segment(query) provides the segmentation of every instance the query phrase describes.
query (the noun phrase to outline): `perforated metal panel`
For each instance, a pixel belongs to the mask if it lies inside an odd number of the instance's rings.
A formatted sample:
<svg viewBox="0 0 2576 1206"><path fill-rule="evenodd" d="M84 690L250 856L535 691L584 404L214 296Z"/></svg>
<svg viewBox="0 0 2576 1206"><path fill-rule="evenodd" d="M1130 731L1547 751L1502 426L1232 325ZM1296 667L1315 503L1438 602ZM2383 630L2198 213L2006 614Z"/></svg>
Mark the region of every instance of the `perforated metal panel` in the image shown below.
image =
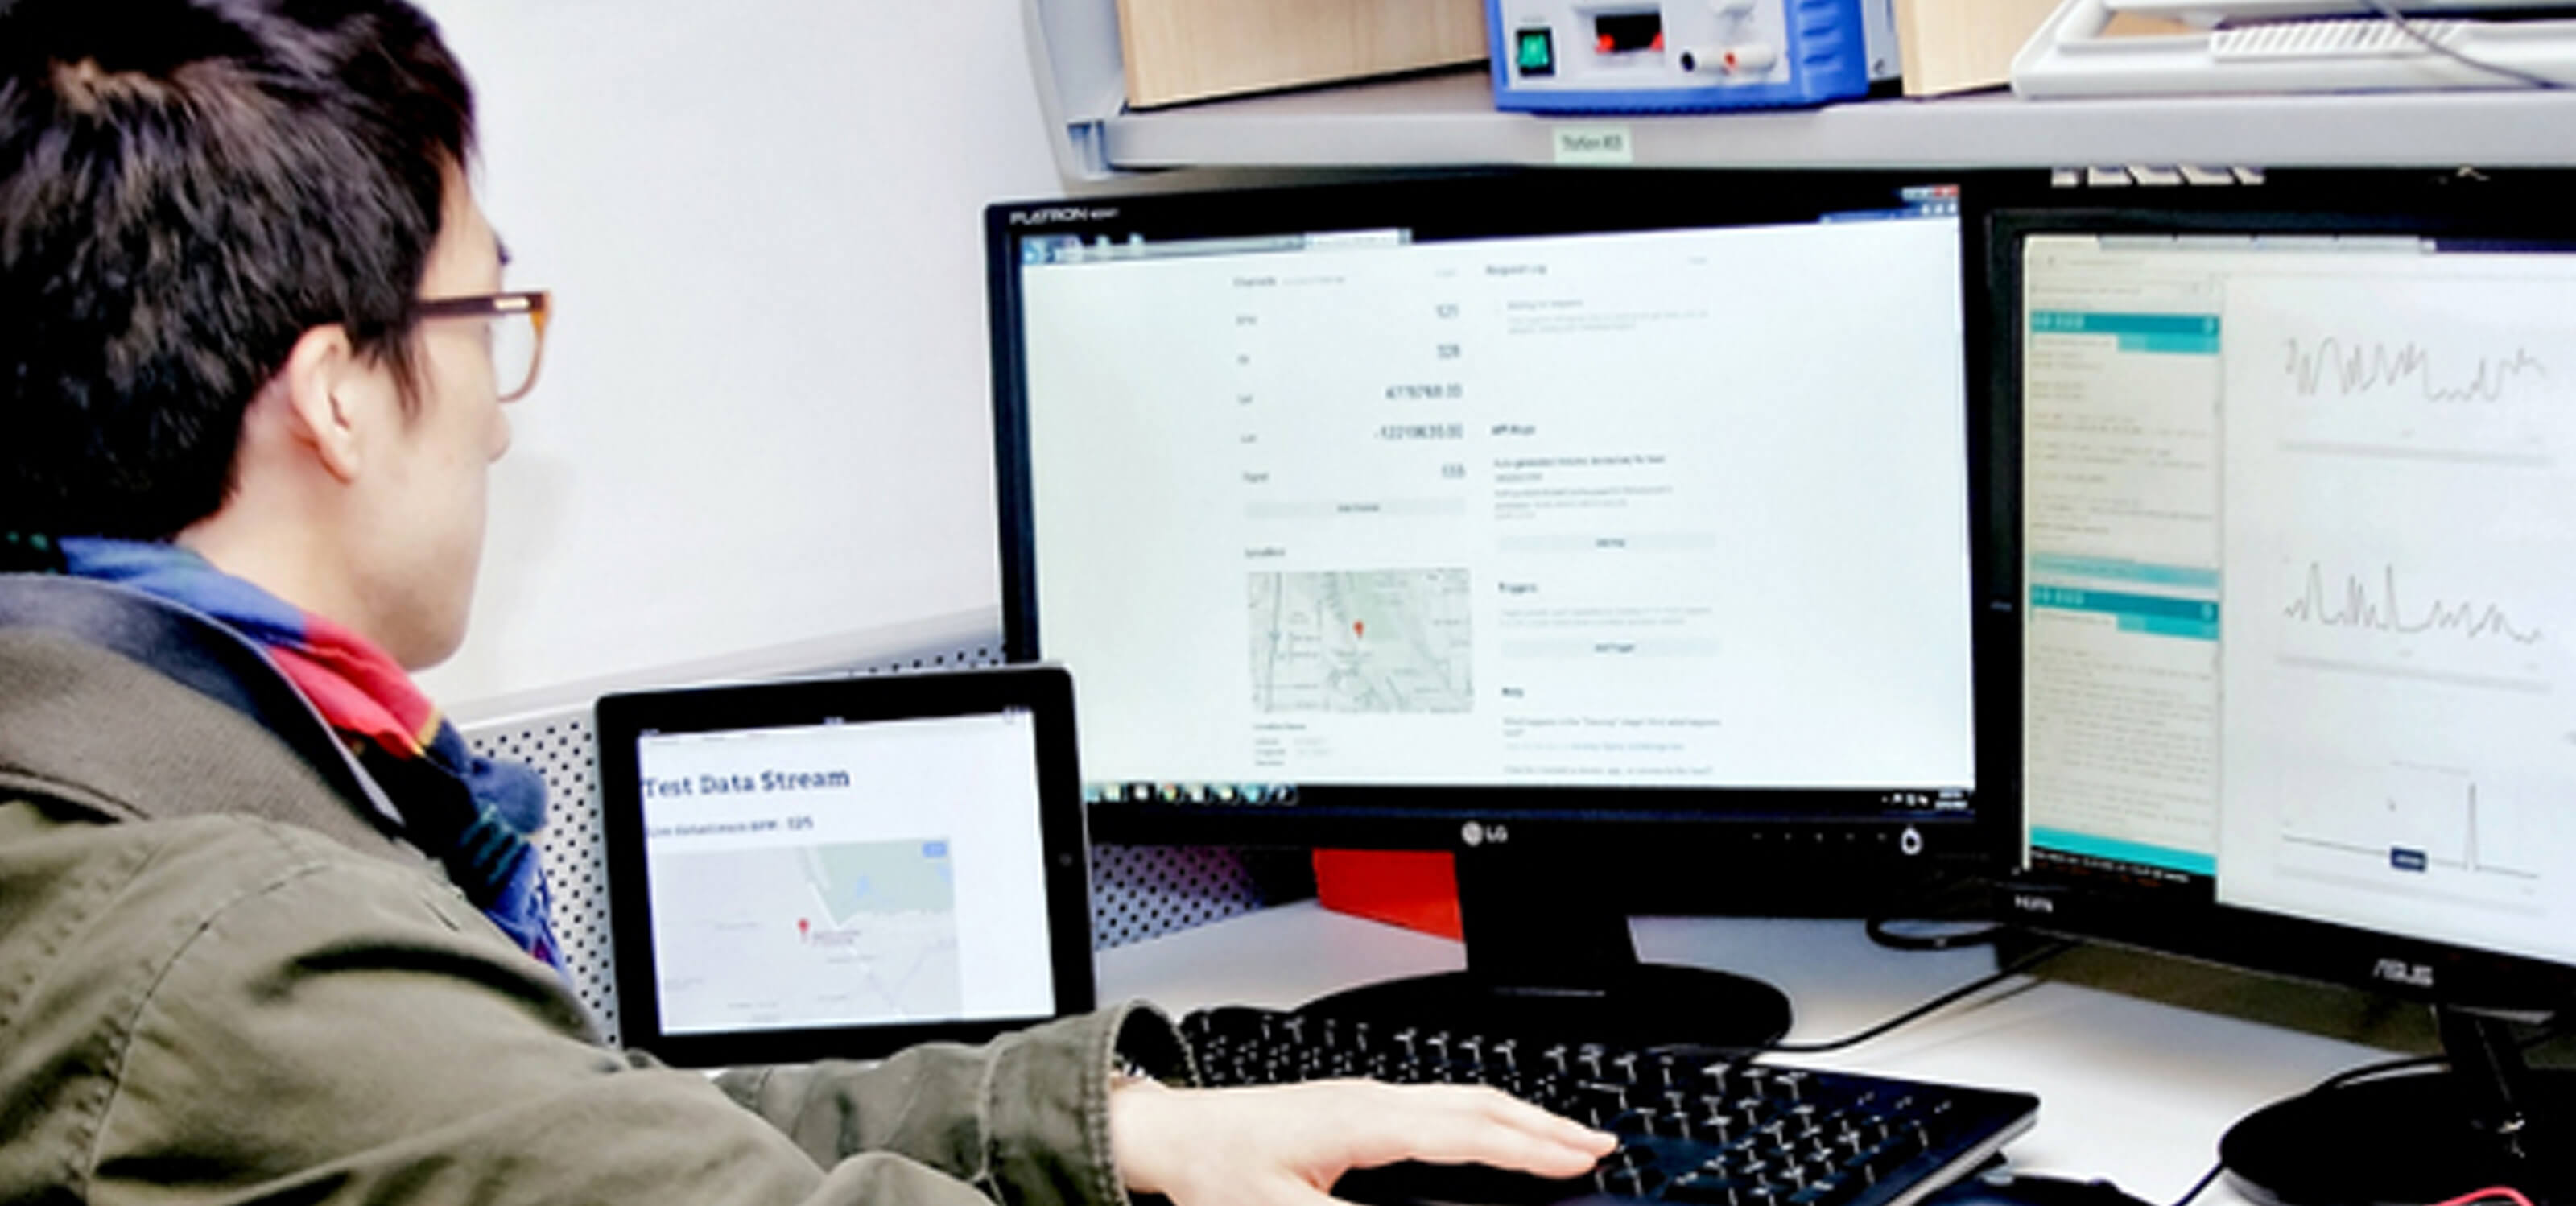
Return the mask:
<svg viewBox="0 0 2576 1206"><path fill-rule="evenodd" d="M1093 942L1096 950L1125 945L1230 917L1277 902L1279 889L1267 884L1253 857L1239 850L1205 847L1147 847L1095 845L1091 849L1091 899Z"/></svg>
<svg viewBox="0 0 2576 1206"><path fill-rule="evenodd" d="M606 886L597 742L588 704L541 715L481 723L460 729L478 754L528 764L543 774L549 789L549 825L538 841L553 894L555 924L569 978L610 1044L620 1042L610 906ZM1095 950L1139 941L1313 893L1300 856L1192 847L1095 846L1091 853L1091 901ZM852 675L996 664L995 653L981 646L910 653L839 671Z"/></svg>
<svg viewBox="0 0 2576 1206"><path fill-rule="evenodd" d="M482 756L525 764L540 772L548 788L549 822L538 843L552 896L554 922L568 977L609 1043L617 1042L619 1022L615 989L610 907L607 893L597 743L587 709L549 719L468 733L469 742Z"/></svg>

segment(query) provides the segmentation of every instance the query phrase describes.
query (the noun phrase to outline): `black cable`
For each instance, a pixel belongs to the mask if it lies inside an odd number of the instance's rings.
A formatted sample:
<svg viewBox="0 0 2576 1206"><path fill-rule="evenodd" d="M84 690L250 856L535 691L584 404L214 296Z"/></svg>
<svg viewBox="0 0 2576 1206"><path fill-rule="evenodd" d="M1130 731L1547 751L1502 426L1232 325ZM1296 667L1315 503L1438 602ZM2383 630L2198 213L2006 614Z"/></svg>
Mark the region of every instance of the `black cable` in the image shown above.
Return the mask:
<svg viewBox="0 0 2576 1206"><path fill-rule="evenodd" d="M2441 1055L2396 1058L2365 1065L2334 1074L2307 1091L2307 1095L2326 1093L2357 1082L2393 1073L2444 1064L2448 1061ZM2224 1162L2213 1164L2193 1186L2174 1202L2171 1206L2189 1206L2211 1187L2225 1171ZM2535 1043L2549 1036L2544 1035L2530 1041Z"/></svg>
<svg viewBox="0 0 2576 1206"><path fill-rule="evenodd" d="M2216 1163L2186 1192L2171 1205L2174 1206L2189 1206L2214 1183L2224 1173L2224 1163Z"/></svg>
<svg viewBox="0 0 2576 1206"><path fill-rule="evenodd" d="M2327 1093L2359 1082L2397 1073L2447 1066L2450 1061L2446 1054L2436 1054L2395 1058L2355 1067L2332 1075L2309 1090L2308 1095ZM2563 1036L2576 1018L2554 1018L2534 1033L2516 1042L2517 1049L2526 1051Z"/></svg>
<svg viewBox="0 0 2576 1206"><path fill-rule="evenodd" d="M2439 1054L2396 1058L2359 1066L2334 1074L2307 1090L2306 1096L2328 1093L2359 1082L2397 1073L2448 1065L2447 1057ZM2186 1192L2171 1206L2189 1206L2223 1174L2226 1166L2221 1162L2214 1165ZM2554 1021L2548 1026L2517 1044L2526 1050L2560 1036L2567 1028L2564 1022Z"/></svg>
<svg viewBox="0 0 2576 1206"><path fill-rule="evenodd" d="M1868 1042L2011 978L2074 947L2076 942L2057 941L2042 946L1987 976L1962 986L1857 1033L1833 1040L1813 1043L1775 1043L1749 1050L1774 1054L1818 1054L1841 1050Z"/></svg>
<svg viewBox="0 0 2576 1206"><path fill-rule="evenodd" d="M2308 1090L2307 1095L2318 1095L2346 1087L2352 1084L2390 1074L2444 1066L2449 1062L2445 1055L2432 1055L2398 1058L2361 1066L2335 1074Z"/></svg>
<svg viewBox="0 0 2576 1206"><path fill-rule="evenodd" d="M2541 89L2560 89L2568 87L2570 83L2485 60L2452 47L2424 31L2417 21L2398 9L2393 0L2360 0L2368 7L2410 39L2426 49L2475 69L2517 80Z"/></svg>

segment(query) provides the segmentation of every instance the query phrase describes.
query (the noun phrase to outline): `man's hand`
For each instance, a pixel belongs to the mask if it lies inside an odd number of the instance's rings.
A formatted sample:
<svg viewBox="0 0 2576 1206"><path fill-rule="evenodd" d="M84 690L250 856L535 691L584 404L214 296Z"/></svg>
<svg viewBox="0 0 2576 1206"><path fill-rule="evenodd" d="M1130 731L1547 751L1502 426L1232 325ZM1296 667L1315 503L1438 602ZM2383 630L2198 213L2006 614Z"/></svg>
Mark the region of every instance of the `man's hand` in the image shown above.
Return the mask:
<svg viewBox="0 0 2576 1206"><path fill-rule="evenodd" d="M1396 1085L1340 1080L1271 1087L1206 1090L1173 1089L1148 1081L1124 1083L1110 1095L1110 1134L1117 1168L1130 1191L1162 1193L1180 1206L1330 1206L1329 1188L1348 1170L1410 1160L1443 1163L1478 1163L1555 1178L1579 1176L1615 1147L1615 1139L1488 1088Z"/></svg>

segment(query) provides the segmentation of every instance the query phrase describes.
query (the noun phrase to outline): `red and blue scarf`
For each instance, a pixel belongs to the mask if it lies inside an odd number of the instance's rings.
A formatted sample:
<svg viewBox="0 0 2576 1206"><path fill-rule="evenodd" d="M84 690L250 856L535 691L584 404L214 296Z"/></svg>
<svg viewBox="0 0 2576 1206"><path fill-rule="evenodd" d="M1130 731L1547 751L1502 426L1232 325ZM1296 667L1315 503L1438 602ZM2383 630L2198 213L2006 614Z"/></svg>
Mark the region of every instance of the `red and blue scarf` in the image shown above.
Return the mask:
<svg viewBox="0 0 2576 1206"><path fill-rule="evenodd" d="M204 614L228 626L260 647L337 733L402 815L405 838L438 859L470 900L526 951L552 966L561 966L541 859L531 839L545 825L544 779L527 767L477 756L392 658L354 632L282 601L249 582L225 573L192 551L166 544L75 538L58 541L61 566L72 575L121 585Z"/></svg>

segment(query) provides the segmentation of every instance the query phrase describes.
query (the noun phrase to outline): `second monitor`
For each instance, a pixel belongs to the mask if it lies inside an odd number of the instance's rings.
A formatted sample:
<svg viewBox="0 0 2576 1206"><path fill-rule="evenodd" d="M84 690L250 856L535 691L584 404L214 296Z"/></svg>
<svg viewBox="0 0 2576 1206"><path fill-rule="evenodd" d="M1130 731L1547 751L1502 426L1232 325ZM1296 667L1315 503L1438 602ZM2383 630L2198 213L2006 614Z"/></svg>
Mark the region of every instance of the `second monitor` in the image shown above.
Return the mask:
<svg viewBox="0 0 2576 1206"><path fill-rule="evenodd" d="M1964 401L1961 226L1955 185L1877 175L1698 173L1484 178L998 207L990 214L1008 653L1065 662L1077 676L1095 835L1105 840L1277 842L1458 850L1472 982L1521 999L1607 1001L1577 1028L1622 1027L1701 1041L1761 1041L1788 1026L1786 1003L1759 986L1638 970L1624 924L1629 910L1857 910L1940 866L1981 866L2008 847L2010 820L1983 813L1976 793L1971 432Z"/></svg>

